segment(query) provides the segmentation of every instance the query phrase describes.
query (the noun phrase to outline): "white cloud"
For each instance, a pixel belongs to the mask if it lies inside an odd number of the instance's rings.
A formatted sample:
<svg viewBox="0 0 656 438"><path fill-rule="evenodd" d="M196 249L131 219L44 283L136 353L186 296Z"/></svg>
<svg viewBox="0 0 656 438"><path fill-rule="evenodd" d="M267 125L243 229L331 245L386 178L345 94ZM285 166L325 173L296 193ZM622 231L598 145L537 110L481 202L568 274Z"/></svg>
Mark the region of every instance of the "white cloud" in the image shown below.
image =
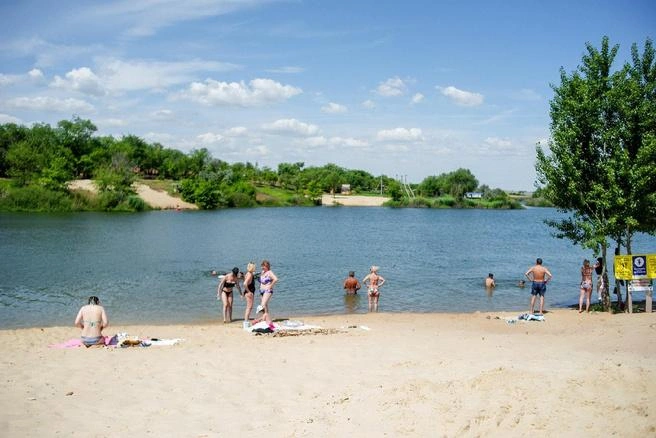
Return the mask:
<svg viewBox="0 0 656 438"><path fill-rule="evenodd" d="M281 119L272 123L263 125L263 129L267 131L279 133L285 133L302 136L313 136L318 134L320 130L318 126L301 122L296 119Z"/></svg>
<svg viewBox="0 0 656 438"><path fill-rule="evenodd" d="M41 111L72 113L86 113L94 111L94 107L85 101L73 98L61 99L49 97L36 97L32 98L24 97L19 97L6 101L7 105L13 108Z"/></svg>
<svg viewBox="0 0 656 438"><path fill-rule="evenodd" d="M418 128L397 128L393 129L387 130L382 130L377 133L377 139L381 141L400 141L405 142L422 141L423 139L422 130Z"/></svg>
<svg viewBox="0 0 656 438"><path fill-rule="evenodd" d="M417 104L423 101L424 99L424 95L420 93L416 93L412 98L411 102L414 104Z"/></svg>
<svg viewBox="0 0 656 438"><path fill-rule="evenodd" d="M376 103L371 100L366 100L361 104L364 108L368 109L372 109L376 108Z"/></svg>
<svg viewBox="0 0 656 438"><path fill-rule="evenodd" d="M162 144L171 145L175 139L173 135L166 133L149 132L144 135L144 139L150 142L154 142Z"/></svg>
<svg viewBox="0 0 656 438"><path fill-rule="evenodd" d="M284 85L270 79L256 79L252 80L247 84L242 81L229 83L216 81L208 78L204 83L196 82L192 83L187 90L181 93L180 97L207 105L231 105L247 107L261 105L283 101L301 93L301 89L288 85Z"/></svg>
<svg viewBox="0 0 656 438"><path fill-rule="evenodd" d="M98 73L107 88L115 91L128 90L155 89L163 89L197 79L199 75L208 72L224 72L236 69L240 67L234 64L211 61L195 60L183 62L159 62L139 60L122 60L113 58L98 61Z"/></svg>
<svg viewBox="0 0 656 438"><path fill-rule="evenodd" d="M99 120L98 124L99 126L108 127L119 127L126 126L127 122L126 121L122 119L112 118L109 118L105 119Z"/></svg>
<svg viewBox="0 0 656 438"><path fill-rule="evenodd" d="M0 74L0 86L6 86L15 84L21 82L23 82L28 79L32 80L37 81L43 78L43 73L38 69L33 69L25 74L16 74L10 75Z"/></svg>
<svg viewBox="0 0 656 438"><path fill-rule="evenodd" d="M154 35L159 29L174 25L179 22L198 20L223 15L269 2L270 0L213 1L207 0L165 0L145 1L122 0L111 2L102 2L91 6L79 14L79 20L83 22L88 21L96 21L118 23L128 36L139 37Z"/></svg>
<svg viewBox="0 0 656 438"><path fill-rule="evenodd" d="M161 109L153 112L151 114L152 117L158 120L172 120L174 116L174 112L172 110L166 109Z"/></svg>
<svg viewBox="0 0 656 438"><path fill-rule="evenodd" d="M496 137L488 137L484 140L485 144L492 146L496 148L506 149L511 146L512 146L512 142L511 141L507 139L503 139Z"/></svg>
<svg viewBox="0 0 656 438"><path fill-rule="evenodd" d="M36 80L43 78L43 73L40 69L34 68L28 72L28 76L33 79L37 79Z"/></svg>
<svg viewBox="0 0 656 438"><path fill-rule="evenodd" d="M77 91L86 94L97 96L101 96L107 94L100 79L92 70L87 67L83 67L81 68L72 70L65 75L65 79L57 75L50 85L55 88Z"/></svg>
<svg viewBox="0 0 656 438"><path fill-rule="evenodd" d="M336 136L337 137L333 137L315 136L303 140L303 144L312 147L337 146L357 147L365 147L369 145L369 143L365 141L349 137L345 138Z"/></svg>
<svg viewBox="0 0 656 438"><path fill-rule="evenodd" d="M13 116L6 114L0 113L0 124L14 123L15 124L23 124L22 120Z"/></svg>
<svg viewBox="0 0 656 438"><path fill-rule="evenodd" d="M242 126L237 126L239 127L234 127L227 129L224 133L225 136L232 137L243 137L248 135L248 130L247 128Z"/></svg>
<svg viewBox="0 0 656 438"><path fill-rule="evenodd" d="M385 82L381 82L377 87L376 92L380 95L386 97L391 97L403 95L405 92L407 87L404 81L398 77L388 78Z"/></svg>
<svg viewBox="0 0 656 438"><path fill-rule="evenodd" d="M224 137L220 134L216 133L212 133L208 132L208 133L201 134L197 136L198 139L201 143L206 144L215 144L224 141Z"/></svg>
<svg viewBox="0 0 656 438"><path fill-rule="evenodd" d="M13 84L19 80L19 76L17 75L10 75L0 74L0 86L7 86Z"/></svg>
<svg viewBox="0 0 656 438"><path fill-rule="evenodd" d="M443 95L448 97L457 104L461 106L478 106L482 104L484 100L484 98L482 94L461 90L452 86L444 88L440 87L436 87Z"/></svg>
<svg viewBox="0 0 656 438"><path fill-rule="evenodd" d="M335 114L340 113L344 113L348 111L347 107L343 105L331 102L329 104L322 107L321 111L325 113Z"/></svg>
<svg viewBox="0 0 656 438"><path fill-rule="evenodd" d="M291 66L283 66L285 67L274 68L265 70L266 72L273 73L292 74L296 74L301 73L305 71L305 69L301 67Z"/></svg>

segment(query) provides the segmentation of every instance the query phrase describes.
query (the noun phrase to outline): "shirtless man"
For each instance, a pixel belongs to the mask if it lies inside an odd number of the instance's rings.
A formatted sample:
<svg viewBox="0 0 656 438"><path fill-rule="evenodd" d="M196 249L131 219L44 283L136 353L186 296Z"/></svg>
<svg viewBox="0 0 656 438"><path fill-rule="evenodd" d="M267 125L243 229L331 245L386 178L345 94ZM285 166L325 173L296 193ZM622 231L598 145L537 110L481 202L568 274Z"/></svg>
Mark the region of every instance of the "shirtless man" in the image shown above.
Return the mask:
<svg viewBox="0 0 656 438"><path fill-rule="evenodd" d="M348 295L353 295L357 294L357 292L361 287L360 283L357 278L355 278L355 271L349 271L348 277L345 279L343 287Z"/></svg>
<svg viewBox="0 0 656 438"><path fill-rule="evenodd" d="M493 274L491 273L489 273L487 278L485 280L485 287L488 288L493 288L496 286Z"/></svg>
<svg viewBox="0 0 656 438"><path fill-rule="evenodd" d="M88 304L80 308L75 321L75 326L82 328L81 338L82 342L87 348L95 345L104 345L104 338L101 331L108 326L108 319L104 307L100 305L100 300L95 295L88 298Z"/></svg>
<svg viewBox="0 0 656 438"><path fill-rule="evenodd" d="M540 302L539 313L543 315L544 305L544 295L546 291L546 283L551 280L553 276L548 269L542 266L542 259L537 257L536 264L527 271L525 275L532 283L531 294L530 313L533 314L535 305L536 296L540 295Z"/></svg>

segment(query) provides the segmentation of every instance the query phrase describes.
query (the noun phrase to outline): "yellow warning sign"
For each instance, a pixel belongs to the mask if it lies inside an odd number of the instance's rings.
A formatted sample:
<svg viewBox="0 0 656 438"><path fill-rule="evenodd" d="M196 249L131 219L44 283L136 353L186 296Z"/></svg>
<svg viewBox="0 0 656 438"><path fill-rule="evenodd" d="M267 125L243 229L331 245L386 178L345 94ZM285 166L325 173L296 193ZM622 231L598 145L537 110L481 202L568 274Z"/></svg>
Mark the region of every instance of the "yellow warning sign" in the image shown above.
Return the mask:
<svg viewBox="0 0 656 438"><path fill-rule="evenodd" d="M615 277L618 279L628 280L649 278L652 279L656 278L656 254L641 255L621 255L615 256L614 263L614 269Z"/></svg>

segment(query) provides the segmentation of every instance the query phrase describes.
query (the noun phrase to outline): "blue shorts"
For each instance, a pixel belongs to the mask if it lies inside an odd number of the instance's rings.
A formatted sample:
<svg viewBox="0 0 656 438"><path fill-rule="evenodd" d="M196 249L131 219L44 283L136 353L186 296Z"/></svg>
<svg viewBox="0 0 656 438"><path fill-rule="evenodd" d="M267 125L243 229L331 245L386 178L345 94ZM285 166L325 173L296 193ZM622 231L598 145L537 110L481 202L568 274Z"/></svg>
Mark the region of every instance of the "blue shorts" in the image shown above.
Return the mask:
<svg viewBox="0 0 656 438"><path fill-rule="evenodd" d="M90 337L82 336L81 335L81 340L83 344L87 347L95 345L104 345L104 342L100 342L102 338L104 340L103 336Z"/></svg>
<svg viewBox="0 0 656 438"><path fill-rule="evenodd" d="M546 282L533 282L532 285L531 294L534 295L544 296L546 291Z"/></svg>

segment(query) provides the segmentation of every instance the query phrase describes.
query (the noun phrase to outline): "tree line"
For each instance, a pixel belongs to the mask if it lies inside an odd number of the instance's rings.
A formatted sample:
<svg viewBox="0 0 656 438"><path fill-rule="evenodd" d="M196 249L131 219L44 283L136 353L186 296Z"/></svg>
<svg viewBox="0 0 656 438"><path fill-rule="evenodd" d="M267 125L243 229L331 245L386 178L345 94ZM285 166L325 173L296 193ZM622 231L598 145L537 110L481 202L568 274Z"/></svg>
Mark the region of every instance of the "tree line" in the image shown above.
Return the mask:
<svg viewBox="0 0 656 438"><path fill-rule="evenodd" d="M348 169L332 164L316 167L307 167L301 162L280 164L274 169L247 162L231 164L213 157L206 148L196 149L186 154L158 143L149 143L133 134L119 137L96 135L97 127L89 120L74 117L70 120L61 120L56 126L40 123L29 126L8 123L0 125L0 178L8 179L0 186L0 208L18 210L140 210L148 208L134 192L133 183L140 178L177 181L176 187L183 200L194 203L203 209L234 207L250 207L267 202L257 198L258 191L266 187L283 190L293 194L290 204L307 205L320 203L322 193L339 193L343 185L349 185L351 193L378 193L391 197L393 206L439 206L430 198L441 198L444 206L458 206L464 203L463 196L465 192L479 189L487 200L511 203L504 191L479 185L477 180L469 170L465 169L428 177L422 183L407 186L385 175L375 176L365 171ZM93 178L99 190L99 196L92 198L68 190L67 184L70 180ZM408 187L419 196L420 201L410 201Z"/></svg>

